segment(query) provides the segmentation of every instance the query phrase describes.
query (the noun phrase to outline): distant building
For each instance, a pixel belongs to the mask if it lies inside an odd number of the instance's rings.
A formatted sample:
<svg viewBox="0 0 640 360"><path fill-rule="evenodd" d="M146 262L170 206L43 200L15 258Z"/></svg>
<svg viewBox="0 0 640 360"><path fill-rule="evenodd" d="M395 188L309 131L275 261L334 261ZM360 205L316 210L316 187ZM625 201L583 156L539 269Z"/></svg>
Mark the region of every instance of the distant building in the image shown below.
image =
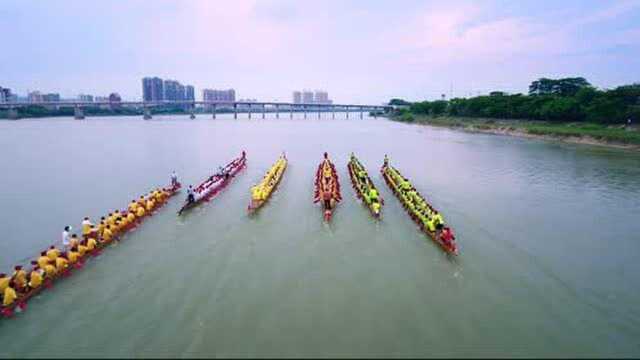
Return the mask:
<svg viewBox="0 0 640 360"><path fill-rule="evenodd" d="M107 102L109 101L109 97L101 96L95 96L94 99L95 102Z"/></svg>
<svg viewBox="0 0 640 360"><path fill-rule="evenodd" d="M89 95L81 94L78 96L78 100L82 102L93 102L94 100L94 99L93 95Z"/></svg>
<svg viewBox="0 0 640 360"><path fill-rule="evenodd" d="M298 104L302 103L302 93L299 91L294 91L293 94L293 102L294 104Z"/></svg>
<svg viewBox="0 0 640 360"><path fill-rule="evenodd" d="M28 102L33 103L39 102L43 102L43 98L42 94L38 91L33 91L28 93Z"/></svg>
<svg viewBox="0 0 640 360"><path fill-rule="evenodd" d="M121 101L121 96L117 93L111 93L108 98L108 101L111 103L120 103Z"/></svg>
<svg viewBox="0 0 640 360"><path fill-rule="evenodd" d="M143 97L143 101L148 102L160 101L164 100L164 92L163 79L156 77L146 77L142 79Z"/></svg>
<svg viewBox="0 0 640 360"><path fill-rule="evenodd" d="M60 95L57 93L50 93L46 94L43 94L42 97L42 101L47 102L60 102Z"/></svg>
<svg viewBox="0 0 640 360"><path fill-rule="evenodd" d="M203 89L203 102L235 102L236 96L234 89L223 90L209 89Z"/></svg>
<svg viewBox="0 0 640 360"><path fill-rule="evenodd" d="M195 91L194 86L190 85L186 85L186 89L185 100L188 100L195 101Z"/></svg>
<svg viewBox="0 0 640 360"><path fill-rule="evenodd" d="M310 91L306 90L305 89L302 93L302 103L310 104L314 103L314 93Z"/></svg>
<svg viewBox="0 0 640 360"><path fill-rule="evenodd" d="M333 102L329 99L328 95L328 92L320 90L316 90L314 96L314 103L319 104L330 104Z"/></svg>
<svg viewBox="0 0 640 360"><path fill-rule="evenodd" d="M8 88L6 88L0 87L0 102L12 102L12 97L11 90Z"/></svg>

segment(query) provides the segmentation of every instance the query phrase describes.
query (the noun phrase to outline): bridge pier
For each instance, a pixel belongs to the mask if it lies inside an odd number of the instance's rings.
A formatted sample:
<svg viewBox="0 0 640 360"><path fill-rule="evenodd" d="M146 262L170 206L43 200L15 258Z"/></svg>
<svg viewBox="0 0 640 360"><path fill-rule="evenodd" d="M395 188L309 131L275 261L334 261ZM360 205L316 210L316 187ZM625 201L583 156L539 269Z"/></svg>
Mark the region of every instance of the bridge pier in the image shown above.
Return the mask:
<svg viewBox="0 0 640 360"><path fill-rule="evenodd" d="M237 119L237 113L238 115L237 108L237 104L234 104L234 119Z"/></svg>
<svg viewBox="0 0 640 360"><path fill-rule="evenodd" d="M321 117L321 109L322 108L318 107L318 114L317 112L318 116L318 119L322 118Z"/></svg>
<svg viewBox="0 0 640 360"><path fill-rule="evenodd" d="M248 118L251 119L252 115L251 109L252 111L252 107L250 104L248 107Z"/></svg>
<svg viewBox="0 0 640 360"><path fill-rule="evenodd" d="M346 111L346 119L349 119L349 107L347 106L345 107Z"/></svg>
<svg viewBox="0 0 640 360"><path fill-rule="evenodd" d="M10 107L8 110L8 119L12 120L16 120L19 119L19 114L17 108Z"/></svg>
<svg viewBox="0 0 640 360"><path fill-rule="evenodd" d="M306 106L303 106L304 118L305 119L307 119L307 110Z"/></svg>
<svg viewBox="0 0 640 360"><path fill-rule="evenodd" d="M74 119L79 120L81 120L85 118L84 112L82 108L79 106L75 106L74 109Z"/></svg>
<svg viewBox="0 0 640 360"><path fill-rule="evenodd" d="M262 108L262 119L265 119L265 106L263 103Z"/></svg>
<svg viewBox="0 0 640 360"><path fill-rule="evenodd" d="M143 112L143 118L144 120L148 120L152 119L152 116L151 109L147 107L144 107Z"/></svg>
<svg viewBox="0 0 640 360"><path fill-rule="evenodd" d="M276 119L279 119L279 105L276 104L275 106L276 112Z"/></svg>
<svg viewBox="0 0 640 360"><path fill-rule="evenodd" d="M335 107L332 107L332 119L335 119Z"/></svg>
<svg viewBox="0 0 640 360"><path fill-rule="evenodd" d="M364 108L360 107L360 119L363 119L363 109Z"/></svg>
<svg viewBox="0 0 640 360"><path fill-rule="evenodd" d="M216 119L216 106L215 103L212 107L212 119Z"/></svg>
<svg viewBox="0 0 640 360"><path fill-rule="evenodd" d="M196 117L194 112L192 110L190 113L190 119L195 119Z"/></svg>

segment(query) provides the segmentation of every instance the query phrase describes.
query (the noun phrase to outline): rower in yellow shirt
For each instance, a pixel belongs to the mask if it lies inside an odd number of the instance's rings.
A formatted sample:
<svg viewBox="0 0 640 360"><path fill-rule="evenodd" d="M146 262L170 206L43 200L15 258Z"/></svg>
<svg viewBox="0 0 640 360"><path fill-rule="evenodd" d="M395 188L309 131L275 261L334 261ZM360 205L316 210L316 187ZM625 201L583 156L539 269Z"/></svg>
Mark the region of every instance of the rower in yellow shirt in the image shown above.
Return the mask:
<svg viewBox="0 0 640 360"><path fill-rule="evenodd" d="M140 218L144 217L146 212L144 207L143 206L139 206L137 210L136 216L139 218Z"/></svg>
<svg viewBox="0 0 640 360"><path fill-rule="evenodd" d="M70 241L70 248L77 247L78 244L79 246L79 239L76 234L72 234Z"/></svg>
<svg viewBox="0 0 640 360"><path fill-rule="evenodd" d="M60 254L58 249L54 248L56 247L52 245L46 253L46 255L51 261L55 261L55 260L59 255Z"/></svg>
<svg viewBox="0 0 640 360"><path fill-rule="evenodd" d="M11 280L11 278L4 273L0 273L0 293L3 293L6 287L8 287Z"/></svg>
<svg viewBox="0 0 640 360"><path fill-rule="evenodd" d="M44 269L46 265L47 265L50 263L50 259L47 255L46 252L42 251L40 255L42 255L37 259L37 263L40 268Z"/></svg>
<svg viewBox="0 0 640 360"><path fill-rule="evenodd" d="M129 212L127 215L127 221L131 224L133 225L136 219L134 212Z"/></svg>
<svg viewBox="0 0 640 360"><path fill-rule="evenodd" d="M150 197L146 202L146 211L150 213L153 210L154 206L154 202Z"/></svg>
<svg viewBox="0 0 640 360"><path fill-rule="evenodd" d="M3 306L7 306L12 305L15 300L17 299L17 295L16 292L11 285L15 285L14 284L10 284L3 292Z"/></svg>
<svg viewBox="0 0 640 360"><path fill-rule="evenodd" d="M12 278L15 284L15 288L20 292L22 292L26 290L27 282L28 284L27 278L27 274L22 268L22 266L18 265L14 267L14 272Z"/></svg>
<svg viewBox="0 0 640 360"><path fill-rule="evenodd" d="M97 247L97 241L93 238L89 238L86 243L87 248L89 252L93 252Z"/></svg>
<svg viewBox="0 0 640 360"><path fill-rule="evenodd" d="M30 275L29 287L33 289L37 288L42 285L43 279L43 270L36 266L31 272Z"/></svg>
<svg viewBox="0 0 640 360"><path fill-rule="evenodd" d="M52 279L56 277L57 271L55 266L51 264L47 264L44 268L45 273L47 278Z"/></svg>
<svg viewBox="0 0 640 360"><path fill-rule="evenodd" d="M108 243L112 241L113 237L113 233L110 225L107 225L103 233L102 239L101 240L106 243Z"/></svg>
<svg viewBox="0 0 640 360"><path fill-rule="evenodd" d="M116 220L113 214L114 213L109 213L107 217L107 219L106 224L111 226L113 227L115 223L115 219Z"/></svg>
<svg viewBox="0 0 640 360"><path fill-rule="evenodd" d="M138 206L137 202L134 200L132 200L130 204L128 206L128 211L131 212L135 212Z"/></svg>
<svg viewBox="0 0 640 360"><path fill-rule="evenodd" d="M69 262L68 260L61 256L56 259L56 271L57 269L58 273L62 273L63 272L68 268Z"/></svg>
<svg viewBox="0 0 640 360"><path fill-rule="evenodd" d="M68 261L70 264L74 264L78 262L80 255L79 255L77 247L74 247L67 252L67 257Z"/></svg>
<svg viewBox="0 0 640 360"><path fill-rule="evenodd" d="M88 249L84 244L86 243L83 241L78 245L77 249L80 256L81 257L82 257L87 253Z"/></svg>

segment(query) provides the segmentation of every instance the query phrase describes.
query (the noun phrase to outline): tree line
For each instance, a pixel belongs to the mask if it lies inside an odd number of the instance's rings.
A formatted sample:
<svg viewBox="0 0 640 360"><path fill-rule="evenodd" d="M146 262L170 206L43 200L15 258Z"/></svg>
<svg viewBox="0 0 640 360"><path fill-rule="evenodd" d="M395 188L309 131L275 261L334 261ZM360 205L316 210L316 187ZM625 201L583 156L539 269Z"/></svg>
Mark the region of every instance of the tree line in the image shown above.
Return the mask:
<svg viewBox="0 0 640 360"><path fill-rule="evenodd" d="M542 78L532 82L530 86L528 95L518 94L508 94L499 91L495 91L486 96L480 96L469 98L456 98L449 100L410 102L400 99L391 99L390 105L407 105L409 109L400 112L434 116L481 117L486 118L540 120L559 122L589 122L607 124L621 124L632 118L634 122L640 121L640 84L624 85L614 89L602 90L595 88L583 77L555 79Z"/></svg>

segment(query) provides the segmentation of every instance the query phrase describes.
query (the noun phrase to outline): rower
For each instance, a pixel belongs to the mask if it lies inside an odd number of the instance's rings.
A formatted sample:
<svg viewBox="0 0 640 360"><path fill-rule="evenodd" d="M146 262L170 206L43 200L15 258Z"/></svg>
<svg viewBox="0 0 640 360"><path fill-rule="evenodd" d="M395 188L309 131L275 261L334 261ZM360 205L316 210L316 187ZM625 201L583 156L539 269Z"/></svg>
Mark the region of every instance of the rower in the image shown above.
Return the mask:
<svg viewBox="0 0 640 360"><path fill-rule="evenodd" d="M78 245L77 249L79 254L81 258L82 257L87 253L88 249L86 245L86 240L84 240Z"/></svg>
<svg viewBox="0 0 640 360"><path fill-rule="evenodd" d="M44 269L46 265L50 263L50 259L47 255L45 251L41 252L40 256L37 260L37 262L40 268Z"/></svg>
<svg viewBox="0 0 640 360"><path fill-rule="evenodd" d="M138 206L136 214L137 218L141 218L145 216L145 208L142 206Z"/></svg>
<svg viewBox="0 0 640 360"><path fill-rule="evenodd" d="M70 235L69 233L71 229L71 227L69 226L65 226L65 227L62 234L62 243L65 248L65 249L69 247L70 243L69 236Z"/></svg>
<svg viewBox="0 0 640 360"><path fill-rule="evenodd" d="M377 202L378 200L378 193L376 189L375 188L371 188L369 191L369 197L371 201L373 201Z"/></svg>
<svg viewBox="0 0 640 360"><path fill-rule="evenodd" d="M100 223L99 222L98 228L97 235L101 237L103 233L106 226L106 222L104 217L102 217Z"/></svg>
<svg viewBox="0 0 640 360"><path fill-rule="evenodd" d="M97 242L94 238L90 238L86 241L86 245L89 252L93 252L96 248L97 246Z"/></svg>
<svg viewBox="0 0 640 360"><path fill-rule="evenodd" d="M77 247L74 247L68 251L67 254L67 258L70 264L74 264L78 262L80 255L79 255Z"/></svg>
<svg viewBox="0 0 640 360"><path fill-rule="evenodd" d="M90 234L91 228L93 225L89 219L89 217L85 217L82 222L81 224L82 226L82 233L83 237L87 237Z"/></svg>
<svg viewBox="0 0 640 360"><path fill-rule="evenodd" d="M65 257L61 256L57 258L55 264L57 272L62 274L68 267L69 263L68 261Z"/></svg>
<svg viewBox="0 0 640 360"><path fill-rule="evenodd" d="M189 203L193 203L195 200L194 194L193 190L192 185L189 185L189 187L187 190L187 202Z"/></svg>
<svg viewBox="0 0 640 360"><path fill-rule="evenodd" d="M70 244L71 247L77 247L78 243L79 245L79 240L76 234L75 233L71 235Z"/></svg>
<svg viewBox="0 0 640 360"><path fill-rule="evenodd" d="M108 243L112 240L113 236L113 233L110 225L107 225L103 233L103 235L101 239L103 242ZM143 211L145 210L143 209L142 209Z"/></svg>
<svg viewBox="0 0 640 360"><path fill-rule="evenodd" d="M4 292L5 289L9 286L11 279L8 275L4 273L0 273L0 294Z"/></svg>
<svg viewBox="0 0 640 360"><path fill-rule="evenodd" d="M371 207L373 211L375 214L379 214L381 206L381 204L376 200L377 201L372 201Z"/></svg>
<svg viewBox="0 0 640 360"><path fill-rule="evenodd" d="M4 307L11 305L17 299L17 295L15 290L14 289L15 284L12 282L10 282L7 287L6 287L2 293L3 295L3 303L2 303Z"/></svg>
<svg viewBox="0 0 640 360"><path fill-rule="evenodd" d="M33 289L40 287L43 281L43 277L44 271L41 269L36 265L32 270L30 273L29 281L28 286Z"/></svg>
<svg viewBox="0 0 640 360"><path fill-rule="evenodd" d="M135 221L136 217L132 210L127 214L127 220L129 223L129 224L133 225Z"/></svg>
<svg viewBox="0 0 640 360"><path fill-rule="evenodd" d="M54 279L57 273L56 267L53 265L49 263L44 267L44 270L47 278L52 279Z"/></svg>
<svg viewBox="0 0 640 360"><path fill-rule="evenodd" d="M386 167L388 166L388 157L386 153L384 156L384 161L383 166Z"/></svg>
<svg viewBox="0 0 640 360"><path fill-rule="evenodd" d="M134 200L132 200L130 204L128 206L128 210L131 212L135 212L137 208L138 205L136 201Z"/></svg>
<svg viewBox="0 0 640 360"><path fill-rule="evenodd" d="M46 253L47 257L52 261L56 261L55 260L59 255L60 254L58 249L54 248L56 247L52 245Z"/></svg>
<svg viewBox="0 0 640 360"><path fill-rule="evenodd" d="M24 292L26 289L28 281L27 280L27 274L22 268L22 266L18 265L14 267L14 272L12 276L12 280L14 281L16 290L18 290L18 292Z"/></svg>
<svg viewBox="0 0 640 360"><path fill-rule="evenodd" d="M171 176L171 184L173 188L176 188L178 183L178 179L175 170L173 170Z"/></svg>

